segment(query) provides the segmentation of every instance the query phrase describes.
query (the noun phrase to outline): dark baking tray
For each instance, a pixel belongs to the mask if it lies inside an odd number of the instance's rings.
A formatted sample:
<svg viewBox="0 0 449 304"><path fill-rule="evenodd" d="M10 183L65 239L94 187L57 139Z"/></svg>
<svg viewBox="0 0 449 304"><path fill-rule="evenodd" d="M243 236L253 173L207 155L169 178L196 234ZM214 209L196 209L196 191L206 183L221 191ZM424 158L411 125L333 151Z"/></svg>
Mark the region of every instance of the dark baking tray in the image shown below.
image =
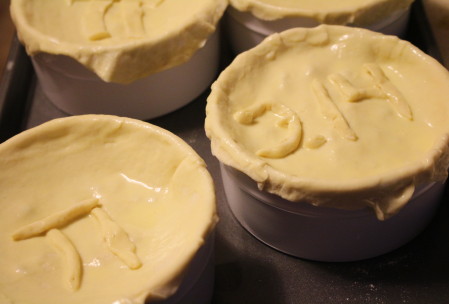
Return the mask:
<svg viewBox="0 0 449 304"><path fill-rule="evenodd" d="M205 116L204 109L209 89L187 106L166 116L148 121L173 132L182 138L195 149L206 162L215 181L220 221L217 228L216 238L214 303L272 303L276 304L293 303L394 303L449 303L449 235L448 206L449 194L444 194L443 201L434 219L425 231L408 244L392 252L376 258L357 262L343 263L329 263L315 262L297 258L281 253L259 242L240 226L228 208L222 185L218 161L211 155L209 142L204 133L203 124ZM67 116L48 101L35 78L31 64L22 46L15 40L12 46L7 65L0 86L0 142L23 130L40 124L54 118ZM407 33L404 38L410 41L427 53L440 60L439 55L426 19L421 2L417 0L412 7L411 18ZM229 64L234 55L228 49L225 36L222 46L222 68Z"/></svg>

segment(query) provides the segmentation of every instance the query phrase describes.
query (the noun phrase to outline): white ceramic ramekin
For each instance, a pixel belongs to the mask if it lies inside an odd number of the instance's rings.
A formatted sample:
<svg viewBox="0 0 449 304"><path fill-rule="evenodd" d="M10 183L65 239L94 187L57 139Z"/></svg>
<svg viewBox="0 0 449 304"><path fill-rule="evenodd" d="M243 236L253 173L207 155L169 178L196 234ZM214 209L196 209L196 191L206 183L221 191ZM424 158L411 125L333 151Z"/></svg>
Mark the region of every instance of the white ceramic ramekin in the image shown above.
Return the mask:
<svg viewBox="0 0 449 304"><path fill-rule="evenodd" d="M261 241L283 252L302 258L320 261L352 261L370 258L389 252L410 241L428 224L440 202L439 198L449 168L449 105L447 101L449 74L438 62L409 43L398 38L363 29L344 26L321 25L314 28L297 28L274 34L252 49L238 55L213 84L206 108L205 131L211 142L212 152L225 167L222 172L228 204L241 224ZM404 108L399 111L387 108L384 97L394 95L397 103L402 100ZM362 66L366 66L379 81L374 83L359 71ZM376 93L372 90L381 82L395 93ZM363 99L358 102L350 99L358 94ZM353 84L361 79L360 86ZM373 62L379 65L377 72Z"/></svg>
<svg viewBox="0 0 449 304"><path fill-rule="evenodd" d="M215 32L209 38L204 47L197 51L189 61L181 65L151 75L128 84L111 83L103 81L94 73L72 58L67 56L41 53L31 58L40 84L44 92L51 102L63 111L71 115L92 114L109 114L140 119L151 119L171 112L184 106L192 101L207 89L216 76L219 62L219 33Z"/></svg>
<svg viewBox="0 0 449 304"><path fill-rule="evenodd" d="M0 285L0 303L88 303L123 304L127 303L202 304L210 303L213 291L214 273L214 244L217 219L214 185L205 163L187 143L168 131L140 120L106 115L85 115L56 119L21 133L0 145L0 177L2 188L0 207L5 210L0 219L0 271L2 278Z"/></svg>
<svg viewBox="0 0 449 304"><path fill-rule="evenodd" d="M234 215L243 227L255 237L264 243L282 252L298 257L312 260L328 262L342 262L355 261L375 257L389 252L400 247L413 239L428 225L440 203L440 199L445 185L439 183L433 183L417 191L407 205L396 215L384 221L379 221L371 210L367 208L358 210L344 210L313 206L309 204L300 202L291 202L269 193L259 190L255 182L241 172L221 164L221 172L228 203Z"/></svg>
<svg viewBox="0 0 449 304"><path fill-rule="evenodd" d="M281 32L288 29L296 27L314 27L321 24L314 19L307 17L298 17L284 18L270 21L259 19L249 12L241 12L230 6L227 10L225 15L226 19L226 28L228 37L232 48L235 53L239 53L247 50L259 44L264 38L276 32ZM384 19L368 27L368 29L390 35L402 36L405 32L409 21L410 9L398 11Z"/></svg>

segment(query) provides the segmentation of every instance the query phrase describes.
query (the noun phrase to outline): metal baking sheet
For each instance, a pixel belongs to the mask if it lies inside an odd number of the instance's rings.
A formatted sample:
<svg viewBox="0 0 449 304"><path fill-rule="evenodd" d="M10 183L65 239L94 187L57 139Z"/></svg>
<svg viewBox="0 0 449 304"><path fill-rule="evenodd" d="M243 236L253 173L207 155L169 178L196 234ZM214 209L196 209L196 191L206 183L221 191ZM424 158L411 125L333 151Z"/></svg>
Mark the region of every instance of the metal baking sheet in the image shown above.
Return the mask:
<svg viewBox="0 0 449 304"><path fill-rule="evenodd" d="M278 304L295 303L381 303L386 304L411 303L449 303L449 222L447 218L449 211L449 195L446 190L441 205L435 218L425 231L408 244L392 252L376 258L357 262L343 263L327 263L310 261L289 256L273 249L258 241L239 225L228 207L222 185L218 161L211 155L209 141L206 137L203 128L206 101L209 89L190 104L175 112L148 122L162 127L178 135L194 148L206 162L215 182L220 221L217 228L215 258L215 285L212 303L274 303ZM53 105L45 96L36 80L29 60L17 39L13 44L5 72L0 85L0 142L19 132L54 118L68 116ZM422 8L421 2L417 1L413 6L410 24L405 38L436 58L440 59ZM229 64L233 57L224 39L222 47L222 68Z"/></svg>

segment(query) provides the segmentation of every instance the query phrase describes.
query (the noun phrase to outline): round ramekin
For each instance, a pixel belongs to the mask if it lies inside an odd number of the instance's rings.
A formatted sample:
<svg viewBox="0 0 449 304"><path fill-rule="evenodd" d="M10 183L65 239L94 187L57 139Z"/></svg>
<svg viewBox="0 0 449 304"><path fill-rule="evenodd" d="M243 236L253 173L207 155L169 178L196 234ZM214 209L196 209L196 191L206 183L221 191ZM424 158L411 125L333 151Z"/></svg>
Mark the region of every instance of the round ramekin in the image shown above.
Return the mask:
<svg viewBox="0 0 449 304"><path fill-rule="evenodd" d="M344 262L361 260L375 257L392 251L409 242L425 229L433 218L440 203L440 199L444 190L444 184L434 183L417 190L407 205L402 209L400 213L384 221L379 221L373 212L367 208L358 210L344 210L313 206L309 204L300 202L292 202L275 195L259 190L255 182L242 173L230 167L221 164L221 173L228 204L233 214L241 225L257 239L273 248L290 255L306 259L327 262Z"/></svg>
<svg viewBox="0 0 449 304"><path fill-rule="evenodd" d="M320 25L314 28L297 28L274 34L252 49L238 55L216 80L207 101L205 126L206 134L211 141L212 154L220 161L223 181L228 204L240 224L262 242L278 250L297 257L319 261L355 261L379 256L402 246L418 235L432 219L439 205L449 165L449 106L447 102L449 75L441 64L406 41L364 29L341 26ZM369 69L375 66L379 68L370 70L388 88L385 94L375 91L382 89L360 70L363 65ZM402 101L404 108L391 110L388 96L395 96L397 105Z"/></svg>
<svg viewBox="0 0 449 304"><path fill-rule="evenodd" d="M5 212L2 216L0 238L2 262L0 266L4 280L0 284L0 298L8 302L23 301L29 303L59 303L68 295L67 303L161 303L165 304L210 303L213 294L214 274L214 247L217 216L213 181L204 162L188 144L170 132L141 120L105 115L84 115L56 119L20 133L0 145L0 160L2 193L0 203ZM59 234L58 239L52 239L51 233ZM24 287L29 291L24 296L21 292ZM14 196L17 202L11 205Z"/></svg>
<svg viewBox="0 0 449 304"><path fill-rule="evenodd" d="M174 0L154 1L150 0L132 1L74 1L61 1L53 5L41 0L18 0L12 2L10 8L13 21L16 27L19 39L25 47L32 60L40 86L50 101L60 109L70 115L95 114L107 114L147 120L169 113L191 102L209 87L217 74L220 54L220 36L219 23L228 4L227 0L200 0L191 5L186 4L180 5Z"/></svg>
<svg viewBox="0 0 449 304"><path fill-rule="evenodd" d="M229 5L225 15L227 35L232 48L235 53L240 53L249 49L255 46L268 36L276 32L281 32L288 29L298 27L313 27L324 24L311 17L302 16L292 17L287 17L274 20L264 20L255 16L250 12L240 11ZM410 14L410 8L397 11L373 24L363 27L368 29L390 35L403 36L407 28Z"/></svg>
<svg viewBox="0 0 449 304"><path fill-rule="evenodd" d="M68 56L43 53L32 56L32 62L38 78L39 83L44 93L53 104L63 111L71 115L94 114L109 114L147 120L170 113L186 105L192 101L208 88L217 75L219 60L219 33L215 32L208 40L202 49L198 50L188 62L161 72L156 73L128 84L105 82L94 73L75 60Z"/></svg>

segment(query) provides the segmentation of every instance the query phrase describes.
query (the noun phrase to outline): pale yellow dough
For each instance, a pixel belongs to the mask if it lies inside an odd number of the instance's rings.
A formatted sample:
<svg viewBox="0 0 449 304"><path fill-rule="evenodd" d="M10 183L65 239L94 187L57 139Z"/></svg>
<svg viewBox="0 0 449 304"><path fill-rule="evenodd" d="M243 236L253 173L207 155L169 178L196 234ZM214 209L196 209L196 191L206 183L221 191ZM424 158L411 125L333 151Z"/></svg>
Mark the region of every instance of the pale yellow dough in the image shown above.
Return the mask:
<svg viewBox="0 0 449 304"><path fill-rule="evenodd" d="M368 206L374 209L379 219L384 219L398 212L407 202L416 188L434 181L444 181L447 175L449 126L449 74L440 64L406 41L365 30L339 26L324 25L311 29L294 29L270 36L257 47L236 57L229 67L225 69L214 84L207 103L206 132L211 141L213 153L224 163L248 175L257 182L260 188L294 201L304 200L313 204L348 209ZM269 154L260 151L277 151Z"/></svg>
<svg viewBox="0 0 449 304"><path fill-rule="evenodd" d="M346 25L368 26L374 23L378 22L396 12L407 9L414 0L230 0L230 4L235 8L241 11L248 11L252 13L257 17L264 20L273 20L288 17L305 17L312 18L321 23L331 24Z"/></svg>
<svg viewBox="0 0 449 304"><path fill-rule="evenodd" d="M198 0L190 1L168 0L15 0L11 2L11 15L16 26L19 38L25 44L28 54L33 55L41 52L66 55L74 58L94 72L105 81L128 83L160 71L170 68L188 61L195 52L203 46L208 38L216 29L217 24L227 6L227 0Z"/></svg>
<svg viewBox="0 0 449 304"><path fill-rule="evenodd" d="M210 237L217 220L213 183L202 159L182 140L165 130L145 122L112 116L88 115L54 120L20 134L0 145L0 274L0 302L19 304L47 304L76 303L109 304L142 303L159 298L166 298L175 292L192 258Z"/></svg>

